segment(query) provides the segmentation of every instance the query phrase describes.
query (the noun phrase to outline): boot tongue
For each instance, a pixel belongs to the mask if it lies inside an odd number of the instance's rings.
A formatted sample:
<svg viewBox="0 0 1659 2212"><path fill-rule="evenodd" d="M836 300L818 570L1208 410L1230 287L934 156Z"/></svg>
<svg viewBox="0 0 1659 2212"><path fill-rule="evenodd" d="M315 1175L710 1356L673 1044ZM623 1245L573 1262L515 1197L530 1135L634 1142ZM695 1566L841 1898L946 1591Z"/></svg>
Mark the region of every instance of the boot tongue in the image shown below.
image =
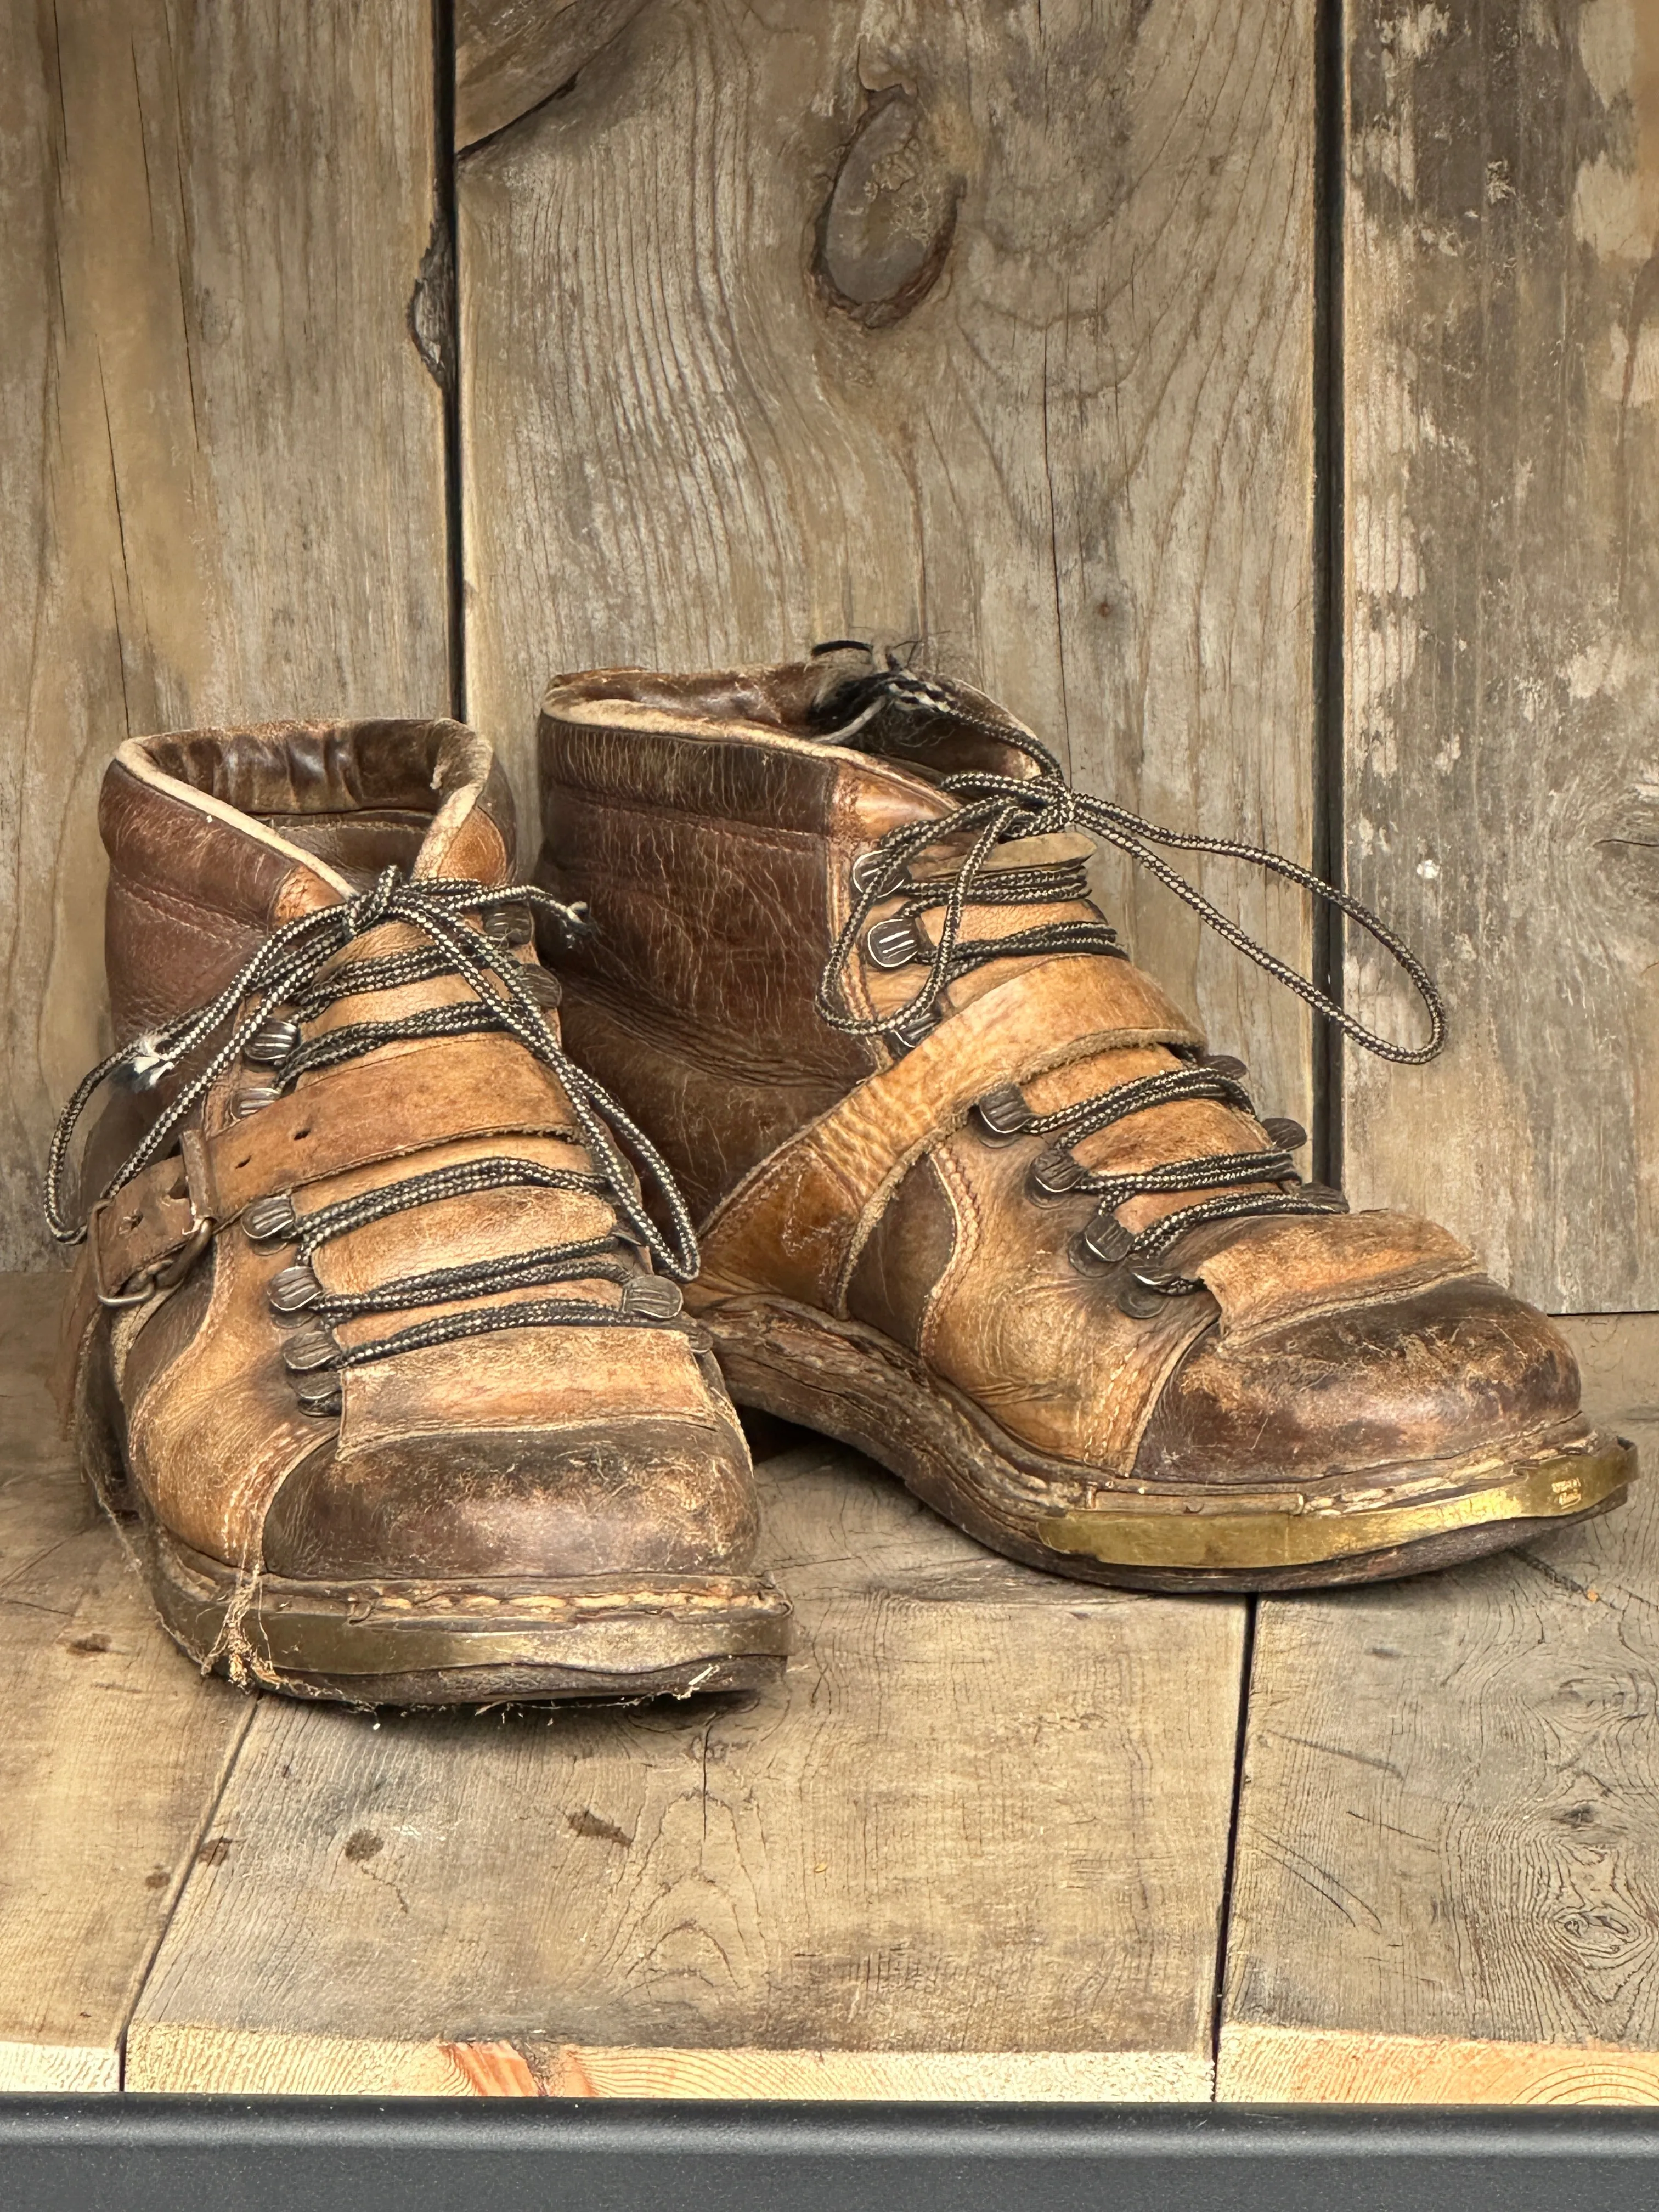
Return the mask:
<svg viewBox="0 0 1659 2212"><path fill-rule="evenodd" d="M431 787L441 800L410 871L414 879L451 878L478 881L494 889L512 881L516 857L516 828L512 793L489 742L462 725L453 725L432 767Z"/></svg>

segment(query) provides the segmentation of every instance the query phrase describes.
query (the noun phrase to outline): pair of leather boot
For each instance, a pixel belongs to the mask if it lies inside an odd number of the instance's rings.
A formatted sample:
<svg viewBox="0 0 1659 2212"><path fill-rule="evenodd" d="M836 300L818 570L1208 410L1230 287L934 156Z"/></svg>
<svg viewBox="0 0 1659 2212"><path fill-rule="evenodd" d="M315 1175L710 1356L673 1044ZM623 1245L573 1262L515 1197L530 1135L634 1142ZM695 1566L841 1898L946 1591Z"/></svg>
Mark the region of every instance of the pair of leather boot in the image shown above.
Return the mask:
<svg viewBox="0 0 1659 2212"><path fill-rule="evenodd" d="M1125 957L1086 880L1094 841L1117 843L1193 898L1131 815L1073 791L1033 733L983 696L849 645L789 666L683 678L620 670L556 680L540 717L544 847L532 885L517 883L511 795L485 742L453 721L283 724L130 741L103 786L113 1053L66 1108L50 1164L50 1224L82 1250L68 1305L65 1392L88 1473L140 1559L167 1628L198 1661L271 1688L370 1704L679 1694L752 1686L784 1663L787 1603L756 1568L757 1499L733 1399L854 1443L978 1540L1036 1567L1155 1590L1271 1589L1404 1575L1498 1549L1616 1502L1635 1470L1630 1449L1588 1428L1567 1346L1443 1231L1301 1181L1295 1125L1257 1120L1238 1062L1210 1054L1194 1022ZM85 1209L67 1199L74 1127L104 1085L110 1094L78 1165Z"/></svg>

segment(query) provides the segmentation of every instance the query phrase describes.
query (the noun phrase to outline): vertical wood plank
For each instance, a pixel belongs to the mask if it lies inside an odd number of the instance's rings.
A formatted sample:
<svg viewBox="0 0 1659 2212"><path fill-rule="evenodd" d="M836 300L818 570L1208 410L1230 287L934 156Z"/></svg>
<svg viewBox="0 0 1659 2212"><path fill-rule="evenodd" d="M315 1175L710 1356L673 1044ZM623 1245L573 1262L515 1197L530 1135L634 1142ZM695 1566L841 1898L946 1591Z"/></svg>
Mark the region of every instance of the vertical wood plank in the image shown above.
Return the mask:
<svg viewBox="0 0 1659 2212"><path fill-rule="evenodd" d="M1313 5L1231 0L919 9L892 0L787 0L769 9L656 0L606 14L607 41L517 121L462 158L459 198L469 702L528 791L535 700L553 670L621 661L685 667L794 656L823 636L921 637L936 664L976 678L1068 750L1079 781L1166 821L1310 849ZM1310 1080L1304 1015L1161 892L1106 865L1106 893L1147 962L1257 1068L1263 1102L1305 1115ZM1204 884L1282 951L1305 959L1310 933L1297 899L1217 864ZM480 8L524 68L518 7Z"/></svg>
<svg viewBox="0 0 1659 2212"><path fill-rule="evenodd" d="M9 1716L0 1740L0 2091L117 2089L123 2037L133 2003L252 1710L252 1700L218 1682L205 1682L161 1632L112 1529L78 1476L59 1437L45 1380L55 1336L57 1278L0 1276L0 1668Z"/></svg>
<svg viewBox="0 0 1659 2212"><path fill-rule="evenodd" d="M1346 284L1347 848L1354 889L1395 915L1439 972L1449 1001L1453 1043L1440 1063L1404 1074L1349 1054L1347 1185L1358 1202L1404 1204L1444 1218L1527 1296L1558 1311L1652 1309L1659 1293L1659 797L1654 735L1659 698L1659 18L1650 0L1592 0L1569 9L1501 0L1472 9L1355 0L1350 13ZM1403 1024L1411 1016L1363 950L1350 961L1351 1000Z"/></svg>
<svg viewBox="0 0 1659 2212"><path fill-rule="evenodd" d="M0 515L0 1039L10 1079L0 1107L0 1259L40 1248L38 1172L53 1110L97 1050L104 996L97 786L108 756L126 734L210 720L297 714L434 712L447 702L445 529L441 397L410 337L406 316L433 218L433 36L425 9L288 9L265 0L94 0L67 9L9 0L0 100L0 430L9 465Z"/></svg>
<svg viewBox="0 0 1659 2212"><path fill-rule="evenodd" d="M1208 2095L1217 1943L1232 1792L1244 1607L1133 1596L1065 1583L988 1555L854 1455L817 1442L761 1468L764 1559L797 1607L797 1644L784 1679L751 1698L612 1711L365 1717L265 1701L214 1822L228 1848L198 1865L134 2017L127 2086L170 2091L704 2096L1198 2100Z"/></svg>
<svg viewBox="0 0 1659 2212"><path fill-rule="evenodd" d="M1650 1477L1609 1516L1445 1576L1261 1606L1257 1621L1217 2089L1223 2099L1261 2101L1659 2103L1659 1497ZM1583 1319L1567 1324L1585 1374L1587 1399L1606 1424L1659 1450L1659 1316Z"/></svg>

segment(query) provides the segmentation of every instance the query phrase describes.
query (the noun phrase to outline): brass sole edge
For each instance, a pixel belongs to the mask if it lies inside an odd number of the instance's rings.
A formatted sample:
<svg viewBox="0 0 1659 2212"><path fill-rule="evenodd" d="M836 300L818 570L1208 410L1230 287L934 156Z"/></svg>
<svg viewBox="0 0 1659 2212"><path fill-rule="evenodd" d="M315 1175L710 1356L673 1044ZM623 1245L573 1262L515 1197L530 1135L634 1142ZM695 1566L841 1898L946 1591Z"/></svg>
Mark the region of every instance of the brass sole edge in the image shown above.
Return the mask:
<svg viewBox="0 0 1659 2212"><path fill-rule="evenodd" d="M1071 1510L1040 1522L1038 1533L1048 1548L1114 1565L1235 1571L1310 1565L1380 1552L1510 1520L1575 1519L1610 1502L1638 1474L1636 1449L1624 1439L1597 1435L1583 1450L1554 1455L1528 1463L1504 1480L1447 1498L1401 1505L1307 1511L1172 1514L1118 1510Z"/></svg>
<svg viewBox="0 0 1659 2212"><path fill-rule="evenodd" d="M1158 1507L1129 1492L1107 1505L1047 1504L1030 1496L1037 1455L996 1436L993 1420L917 1370L915 1357L876 1330L769 1294L745 1292L700 1300L735 1401L847 1442L896 1476L919 1498L987 1547L1035 1567L1095 1583L1168 1594L1274 1592L1384 1581L1451 1565L1617 1505L1637 1470L1635 1450L1622 1440L1581 1434L1553 1449L1535 1440L1517 1449L1507 1468L1494 1451L1468 1469L1468 1489L1401 1508L1334 1507L1304 1496L1229 1513L1226 1493L1200 1494L1204 1511ZM1529 1516L1507 1491L1557 1462L1565 1487ZM1229 1558L1207 1553L1194 1530L1213 1531L1231 1520L1240 1524L1240 1551ZM1431 1516L1390 1535L1382 1512L1418 1511L1426 1503ZM1056 1546L1049 1534L1071 1522L1091 1539L1088 1547ZM1420 1477L1456 1483L1460 1470L1423 1464ZM1053 1479L1073 1484L1085 1470L1055 1462ZM1576 1504L1569 1475L1583 1485ZM1132 1540L1116 1534L1133 1523Z"/></svg>

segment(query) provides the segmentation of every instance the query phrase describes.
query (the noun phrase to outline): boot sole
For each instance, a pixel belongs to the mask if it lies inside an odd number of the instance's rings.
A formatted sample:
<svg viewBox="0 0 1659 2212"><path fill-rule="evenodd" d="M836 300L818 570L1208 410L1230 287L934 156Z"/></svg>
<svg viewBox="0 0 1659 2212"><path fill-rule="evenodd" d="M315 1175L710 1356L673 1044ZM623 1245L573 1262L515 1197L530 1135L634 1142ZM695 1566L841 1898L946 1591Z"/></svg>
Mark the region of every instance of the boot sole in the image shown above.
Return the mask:
<svg viewBox="0 0 1659 2212"><path fill-rule="evenodd" d="M716 1577L547 1578L516 1577L337 1583L293 1580L266 1573L252 1578L180 1543L140 1507L134 1532L150 1593L169 1635L205 1669L289 1694L375 1707L559 1700L629 1700L757 1688L782 1669L788 1646L789 1605L759 1579Z"/></svg>
<svg viewBox="0 0 1659 2212"><path fill-rule="evenodd" d="M734 1401L845 1441L897 1476L912 1492L976 1540L1027 1565L1091 1582L1171 1593L1253 1593L1390 1580L1453 1565L1605 1512L1620 1502L1638 1469L1632 1445L1578 1426L1533 1440L1523 1451L1400 1466L1386 1471L1386 1498L1354 1503L1352 1484L1266 1486L1254 1492L1120 1482L1031 1449L881 1332L775 1297L744 1297L699 1304Z"/></svg>

